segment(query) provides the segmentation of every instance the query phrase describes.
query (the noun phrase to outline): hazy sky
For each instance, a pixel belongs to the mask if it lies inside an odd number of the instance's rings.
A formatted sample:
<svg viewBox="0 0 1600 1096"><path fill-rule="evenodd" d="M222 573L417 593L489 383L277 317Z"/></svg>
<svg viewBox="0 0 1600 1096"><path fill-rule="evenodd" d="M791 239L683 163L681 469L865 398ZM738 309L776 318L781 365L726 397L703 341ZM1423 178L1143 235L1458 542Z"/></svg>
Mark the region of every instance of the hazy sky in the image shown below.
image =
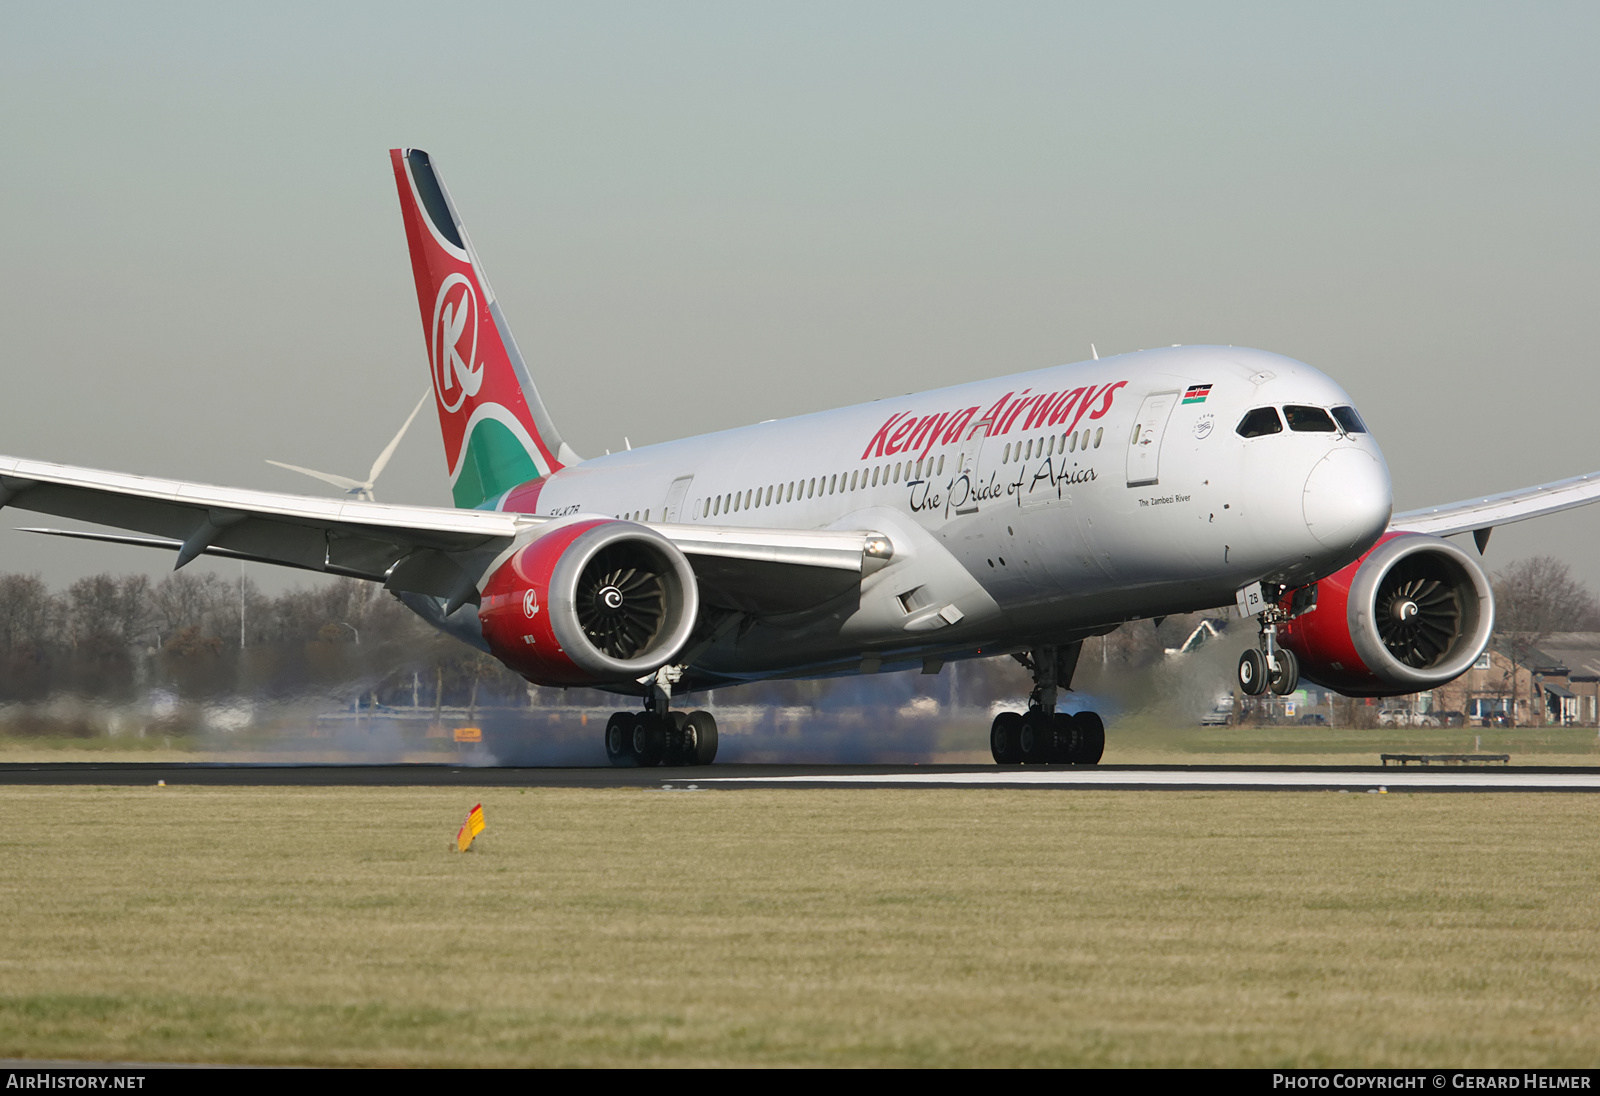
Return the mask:
<svg viewBox="0 0 1600 1096"><path fill-rule="evenodd" d="M429 149L450 187L553 415L582 454L1087 357L1173 343L1233 343L1288 353L1344 383L1386 449L1400 510L1600 469L1593 331L1600 278L1600 5L886 4L5 5L0 48L0 330L0 453L263 488L321 491L264 457L360 476L424 389L428 369L386 149L401 144ZM104 545L62 544L9 531L39 518L11 509L0 516L0 570L38 570L55 585L92 571L170 567L170 557ZM1553 552L1600 589L1600 507L1499 530L1488 563ZM380 499L449 504L437 424L421 418L378 487Z"/></svg>

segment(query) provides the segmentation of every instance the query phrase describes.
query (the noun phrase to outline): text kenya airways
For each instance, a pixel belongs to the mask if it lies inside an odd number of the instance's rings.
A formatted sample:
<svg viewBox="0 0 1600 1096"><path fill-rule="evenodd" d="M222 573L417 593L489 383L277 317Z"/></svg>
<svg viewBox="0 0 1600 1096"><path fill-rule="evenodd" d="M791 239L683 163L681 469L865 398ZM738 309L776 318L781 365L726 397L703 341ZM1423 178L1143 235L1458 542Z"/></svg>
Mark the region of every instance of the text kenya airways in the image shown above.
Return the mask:
<svg viewBox="0 0 1600 1096"><path fill-rule="evenodd" d="M1100 406L1087 416L1096 421L1109 412L1116 391L1129 382L1120 381L1099 387L1093 385L1029 396L1026 388L1019 394L1009 392L999 398L980 419L977 405L958 412L947 412L919 417L916 412L900 412L890 417L877 431L862 454L862 459L912 452L920 448L919 457L926 457L934 446L959 441L970 423L974 434L979 427L987 427L987 437L1009 432L1026 410L1023 430L1068 424L1068 431L1075 429L1097 398Z"/></svg>

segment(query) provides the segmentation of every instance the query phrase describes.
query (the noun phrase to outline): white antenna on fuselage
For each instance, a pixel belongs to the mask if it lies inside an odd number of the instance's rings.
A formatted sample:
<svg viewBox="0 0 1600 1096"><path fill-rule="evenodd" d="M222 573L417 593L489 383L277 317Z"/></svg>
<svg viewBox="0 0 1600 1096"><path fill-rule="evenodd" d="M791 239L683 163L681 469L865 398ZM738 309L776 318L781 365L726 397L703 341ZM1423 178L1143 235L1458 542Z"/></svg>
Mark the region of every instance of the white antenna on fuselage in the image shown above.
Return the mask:
<svg viewBox="0 0 1600 1096"><path fill-rule="evenodd" d="M1091 343L1091 351L1093 360L1099 360L1097 351L1095 347L1094 343Z"/></svg>

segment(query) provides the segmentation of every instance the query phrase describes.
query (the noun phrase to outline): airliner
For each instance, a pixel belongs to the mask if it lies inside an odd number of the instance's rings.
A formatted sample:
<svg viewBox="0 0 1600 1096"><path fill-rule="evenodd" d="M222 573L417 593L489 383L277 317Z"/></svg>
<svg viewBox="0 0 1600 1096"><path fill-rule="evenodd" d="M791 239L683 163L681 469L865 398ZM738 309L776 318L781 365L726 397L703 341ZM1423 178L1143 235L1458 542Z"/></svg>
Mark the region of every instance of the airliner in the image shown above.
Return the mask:
<svg viewBox="0 0 1600 1096"><path fill-rule="evenodd" d="M1447 536L1472 531L1480 555L1493 527L1596 501L1600 473L1395 516L1385 456L1346 391L1312 366L1270 352L1221 346L1180 346L1110 356L580 459L547 411L445 185L425 151L390 150L455 508L424 507L245 490L0 457L0 504L128 531L40 529L36 532L169 549L179 569L202 555L268 563L377 582L425 620L540 685L594 687L636 700L606 722L605 748L614 765L709 764L717 753L717 725L709 712L674 710L674 698L762 679L823 677L916 669L931 675L957 660L1010 655L1030 671L1032 692L989 728L995 762L1097 764L1106 745L1104 723L1093 711L1057 712L1085 641L1133 620L1232 606L1258 622L1260 640L1239 659L1238 684L1246 694L1291 693L1302 678L1356 697L1407 694L1452 680L1475 662L1493 630L1493 595L1481 563Z"/></svg>

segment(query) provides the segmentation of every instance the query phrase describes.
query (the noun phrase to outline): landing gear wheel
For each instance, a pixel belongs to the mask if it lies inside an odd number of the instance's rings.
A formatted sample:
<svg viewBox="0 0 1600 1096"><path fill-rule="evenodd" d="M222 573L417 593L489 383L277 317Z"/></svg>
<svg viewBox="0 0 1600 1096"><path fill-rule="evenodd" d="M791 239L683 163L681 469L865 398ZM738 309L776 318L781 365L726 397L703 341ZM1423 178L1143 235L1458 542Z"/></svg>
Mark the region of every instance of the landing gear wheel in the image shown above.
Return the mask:
<svg viewBox="0 0 1600 1096"><path fill-rule="evenodd" d="M1056 737L1051 715L1038 710L1032 710L1022 716L1018 739L1018 751L1023 764L1044 764L1056 759Z"/></svg>
<svg viewBox="0 0 1600 1096"><path fill-rule="evenodd" d="M1055 749L1051 760L1058 763L1074 763L1078 750L1079 733L1073 715L1065 713L1055 713L1052 719L1055 741Z"/></svg>
<svg viewBox="0 0 1600 1096"><path fill-rule="evenodd" d="M1105 731L1103 721L1097 713L1087 711L1077 713L1071 717L1073 728L1073 750L1072 763L1084 765L1097 765L1102 758L1105 744Z"/></svg>
<svg viewBox="0 0 1600 1096"><path fill-rule="evenodd" d="M1259 696L1266 692L1268 685L1268 676L1264 657L1260 651L1253 648L1243 652L1240 658L1238 668L1238 682L1242 692L1251 696Z"/></svg>
<svg viewBox="0 0 1600 1096"><path fill-rule="evenodd" d="M710 713L703 711L693 711L685 717L681 729L684 764L693 765L710 765L717 754L718 740L716 721Z"/></svg>
<svg viewBox="0 0 1600 1096"><path fill-rule="evenodd" d="M1298 660L1292 651L1279 647L1276 652L1277 670L1270 674L1270 687L1276 695L1283 696L1294 692L1298 688L1299 676Z"/></svg>
<svg viewBox="0 0 1600 1096"><path fill-rule="evenodd" d="M994 719L991 730L991 751L996 763L1004 765L1018 764L1022 761L1020 742L1022 727L1022 716L1014 712L1002 712Z"/></svg>
<svg viewBox="0 0 1600 1096"><path fill-rule="evenodd" d="M634 713L620 712L613 714L608 721L605 732L605 742L608 759L613 767L630 767L636 764L631 748L632 721L635 717Z"/></svg>
<svg viewBox="0 0 1600 1096"><path fill-rule="evenodd" d="M684 729L687 718L687 713L672 711L667 714L663 727L664 731L665 746L662 764L673 767L690 765L694 763L689 757Z"/></svg>
<svg viewBox="0 0 1600 1096"><path fill-rule="evenodd" d="M662 721L652 713L639 713L631 715L629 747L636 764L641 767L655 767L661 764L666 751L667 733Z"/></svg>

